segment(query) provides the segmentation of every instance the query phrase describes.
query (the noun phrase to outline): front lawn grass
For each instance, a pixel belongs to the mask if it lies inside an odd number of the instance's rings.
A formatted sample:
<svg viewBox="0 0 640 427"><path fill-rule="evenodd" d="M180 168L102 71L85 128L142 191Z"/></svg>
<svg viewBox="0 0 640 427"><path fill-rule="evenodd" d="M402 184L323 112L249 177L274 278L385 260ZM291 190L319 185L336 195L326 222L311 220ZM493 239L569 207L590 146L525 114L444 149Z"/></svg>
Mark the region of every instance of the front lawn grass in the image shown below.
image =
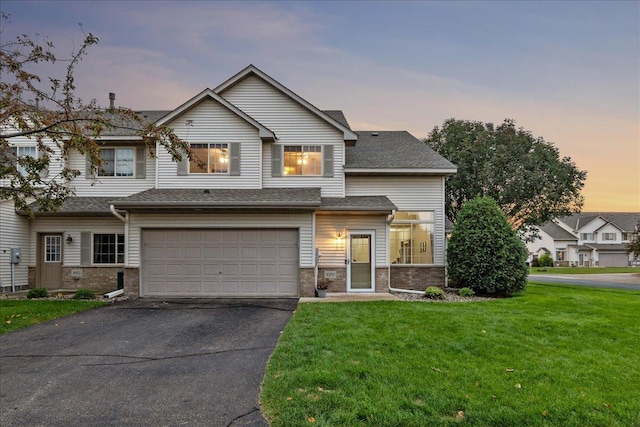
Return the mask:
<svg viewBox="0 0 640 427"><path fill-rule="evenodd" d="M107 303L94 301L62 300L0 300L0 334L2 334L18 329L68 315L104 305Z"/></svg>
<svg viewBox="0 0 640 427"><path fill-rule="evenodd" d="M533 267L530 273L537 274L606 274L629 273L640 273L640 267Z"/></svg>
<svg viewBox="0 0 640 427"><path fill-rule="evenodd" d="M470 303L410 302L389 301L315 304L301 304L290 321L268 365L261 394L264 415L276 426L448 426L640 426L640 292L529 284L526 294L512 298Z"/></svg>

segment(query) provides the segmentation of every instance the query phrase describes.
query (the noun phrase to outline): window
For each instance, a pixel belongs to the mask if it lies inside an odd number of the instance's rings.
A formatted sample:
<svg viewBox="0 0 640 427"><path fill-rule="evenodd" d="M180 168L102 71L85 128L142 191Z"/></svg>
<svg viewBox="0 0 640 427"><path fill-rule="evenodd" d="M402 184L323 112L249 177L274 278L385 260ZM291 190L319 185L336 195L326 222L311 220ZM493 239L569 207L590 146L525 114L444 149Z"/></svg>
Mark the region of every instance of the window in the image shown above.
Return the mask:
<svg viewBox="0 0 640 427"><path fill-rule="evenodd" d="M16 149L16 156L18 159L23 158L30 157L34 159L37 158L37 153L36 146L17 146ZM18 172L23 175L27 175L28 173L26 167L18 162L16 165Z"/></svg>
<svg viewBox="0 0 640 427"><path fill-rule="evenodd" d="M556 250L556 261L565 261L566 257L566 249L560 249Z"/></svg>
<svg viewBox="0 0 640 427"><path fill-rule="evenodd" d="M580 235L580 239L584 241L589 241L593 240L593 233L581 233Z"/></svg>
<svg viewBox="0 0 640 427"><path fill-rule="evenodd" d="M45 236L44 262L48 263L51 262L61 262L61 245L62 240L61 236Z"/></svg>
<svg viewBox="0 0 640 427"><path fill-rule="evenodd" d="M434 213L426 211L424 212L397 212L397 213L390 227L390 258L392 264L407 264L412 265L416 264L421 265L434 263L434 256L433 252L434 244Z"/></svg>
<svg viewBox="0 0 640 427"><path fill-rule="evenodd" d="M602 233L602 240L605 241L615 241L616 239L616 233Z"/></svg>
<svg viewBox="0 0 640 427"><path fill-rule="evenodd" d="M229 155L228 150L228 144L191 144L191 148L194 155L194 159L190 161L190 165L189 169L190 173L200 173L223 174L227 174L228 172Z"/></svg>
<svg viewBox="0 0 640 427"><path fill-rule="evenodd" d="M319 176L322 172L322 146L284 146L284 167L283 174L286 176L304 175Z"/></svg>
<svg viewBox="0 0 640 427"><path fill-rule="evenodd" d="M100 150L99 156L102 162L98 171L98 176L109 177L132 177L134 173L134 152L133 148L105 148Z"/></svg>
<svg viewBox="0 0 640 427"><path fill-rule="evenodd" d="M123 264L125 251L124 238L124 234L93 234L93 262L97 264Z"/></svg>
<svg viewBox="0 0 640 427"><path fill-rule="evenodd" d="M629 241L633 240L634 236L634 233L632 233L626 232L622 234L622 240L625 241Z"/></svg>

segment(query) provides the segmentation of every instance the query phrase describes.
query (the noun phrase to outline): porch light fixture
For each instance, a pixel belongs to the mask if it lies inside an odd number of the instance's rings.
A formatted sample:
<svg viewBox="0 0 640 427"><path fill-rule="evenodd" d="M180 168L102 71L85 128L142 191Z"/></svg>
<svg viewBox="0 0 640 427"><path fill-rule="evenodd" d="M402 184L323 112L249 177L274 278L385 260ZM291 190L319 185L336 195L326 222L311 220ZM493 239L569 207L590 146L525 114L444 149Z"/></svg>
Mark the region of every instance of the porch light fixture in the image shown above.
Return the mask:
<svg viewBox="0 0 640 427"><path fill-rule="evenodd" d="M67 234L66 241L67 244L71 244L73 241L73 237L69 234Z"/></svg>

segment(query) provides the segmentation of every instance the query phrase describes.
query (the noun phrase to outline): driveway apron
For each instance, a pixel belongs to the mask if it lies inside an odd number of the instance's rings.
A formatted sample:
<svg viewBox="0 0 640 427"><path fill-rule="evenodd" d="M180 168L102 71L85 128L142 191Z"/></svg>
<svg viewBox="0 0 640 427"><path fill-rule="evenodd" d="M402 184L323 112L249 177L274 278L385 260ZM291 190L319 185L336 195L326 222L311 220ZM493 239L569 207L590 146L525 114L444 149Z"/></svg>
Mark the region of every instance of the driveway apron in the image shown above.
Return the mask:
<svg viewBox="0 0 640 427"><path fill-rule="evenodd" d="M114 304L45 323L0 336L0 426L253 426L268 425L260 413L258 394L267 361L297 304L297 299L189 300L138 300Z"/></svg>

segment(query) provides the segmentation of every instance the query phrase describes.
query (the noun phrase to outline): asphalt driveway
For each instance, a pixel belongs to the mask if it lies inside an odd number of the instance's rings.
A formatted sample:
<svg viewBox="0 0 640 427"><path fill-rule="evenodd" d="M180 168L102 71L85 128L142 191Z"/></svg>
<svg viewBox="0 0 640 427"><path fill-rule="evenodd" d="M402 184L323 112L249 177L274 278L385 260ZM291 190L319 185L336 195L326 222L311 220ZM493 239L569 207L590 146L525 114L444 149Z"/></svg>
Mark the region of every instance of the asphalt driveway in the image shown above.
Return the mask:
<svg viewBox="0 0 640 427"><path fill-rule="evenodd" d="M632 290L640 290L640 275L633 273L619 273L617 274L558 274L554 275L538 274L532 274L528 276L530 281L545 283L559 284L579 286L608 288Z"/></svg>
<svg viewBox="0 0 640 427"><path fill-rule="evenodd" d="M81 313L0 336L0 426L254 426L267 425L260 413L258 394L266 363L297 303L297 299L192 300L168 301L139 299L115 304Z"/></svg>

